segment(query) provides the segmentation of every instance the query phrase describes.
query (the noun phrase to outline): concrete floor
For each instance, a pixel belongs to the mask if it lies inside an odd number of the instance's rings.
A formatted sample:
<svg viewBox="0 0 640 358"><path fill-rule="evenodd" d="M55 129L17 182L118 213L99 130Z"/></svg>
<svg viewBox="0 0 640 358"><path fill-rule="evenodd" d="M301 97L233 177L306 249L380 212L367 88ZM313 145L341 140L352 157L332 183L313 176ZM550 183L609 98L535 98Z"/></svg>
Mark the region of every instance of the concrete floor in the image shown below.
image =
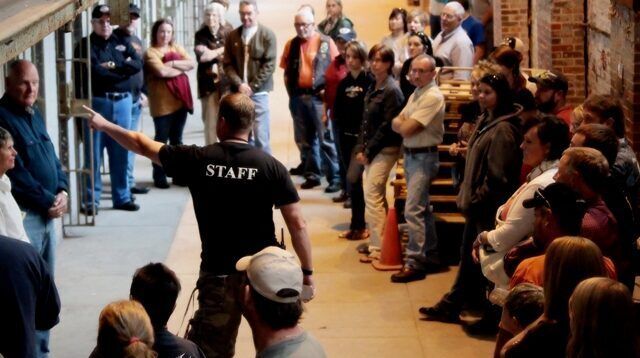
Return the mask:
<svg viewBox="0 0 640 358"><path fill-rule="evenodd" d="M490 357L493 349L493 341L468 337L458 325L422 321L417 311L420 306L433 304L448 290L455 276L455 266L448 272L430 276L425 280L408 284L392 284L389 279L390 274L373 270L369 265L359 263L354 243L336 238L338 233L347 228L350 212L331 202L329 195L318 189L300 191L304 212L312 239L317 297L307 305L301 324L321 341L330 357ZM87 357L95 343L99 311L110 301L127 298L131 277L135 269L151 261L162 261L178 273L183 287L175 312L169 323L171 332L185 332L181 321L198 274L200 245L196 222L188 190L172 186L169 190L154 189L147 195L137 195L142 210L132 213L104 209L99 212L96 227L68 229L69 236L59 246L56 277L63 305L60 324L53 329L51 346L53 357ZM298 152L293 142L293 132L280 68L275 75L276 90L271 94L272 142L275 156L289 168L298 163ZM355 22L358 35L370 46L387 33L387 17L390 9L399 5L399 1L381 0L351 0L345 2L345 13ZM294 35L292 15L301 3L311 3L319 14L324 14L324 0L294 1L269 0L260 2L260 21L276 32L280 54L286 40ZM184 143L203 144L203 137L198 104L196 113L188 118ZM243 321L236 346L238 357L255 356L249 326ZM139 157L136 162L136 176L139 182L151 184L151 166L149 161ZM143 132L153 135L153 125L147 113L143 123ZM233 2L229 16L237 26L237 1ZM284 227L281 215L275 212L276 228ZM102 207L110 207L110 200L105 200ZM294 178L297 185L301 178Z"/></svg>

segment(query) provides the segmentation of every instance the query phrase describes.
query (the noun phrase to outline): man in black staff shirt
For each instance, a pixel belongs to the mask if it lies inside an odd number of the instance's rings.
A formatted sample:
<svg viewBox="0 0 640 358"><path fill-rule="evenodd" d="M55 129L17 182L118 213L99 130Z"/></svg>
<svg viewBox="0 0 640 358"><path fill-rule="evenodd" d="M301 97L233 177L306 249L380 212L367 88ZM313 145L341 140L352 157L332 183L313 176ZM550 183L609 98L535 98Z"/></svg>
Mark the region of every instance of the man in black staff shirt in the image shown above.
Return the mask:
<svg viewBox="0 0 640 358"><path fill-rule="evenodd" d="M199 307L192 320L188 338L200 346L208 357L233 356L236 337L241 318L240 299L245 277L235 269L235 263L242 257L252 255L266 247L277 245L272 210L274 206L280 210L291 234L293 247L300 260L304 275L304 284L313 287L311 245L298 201L299 197L285 167L272 156L248 144L249 135L255 116L254 102L244 94L234 93L226 96L221 100L217 126L218 136L222 142L203 147L178 145L172 146L157 142L140 133L126 130L104 119L101 115L87 108L93 114L89 120L91 127L104 132L126 148L144 156L163 166L168 175L185 182L191 191L202 244L200 275L197 283Z"/></svg>
<svg viewBox="0 0 640 358"><path fill-rule="evenodd" d="M125 129L129 129L131 125L132 99L131 89L134 76L142 70L142 60L131 44L122 40L114 34L110 22L110 8L105 5L96 5L93 10L91 23L93 30L90 36L91 50L87 51L86 41L82 41L80 46L76 50L76 57L86 58L89 51L91 62L91 81L92 107L110 121ZM90 167L93 158L94 182L94 190L92 190L89 176L87 176L86 190L83 194L81 211L89 215L96 214L95 210L99 207L102 188L100 169L103 151L106 147L108 153L113 207L118 210L135 211L140 207L133 202L127 177L128 151L103 134L95 132L91 135L88 126L83 132L85 168ZM75 68L76 74L76 95L80 98L88 98L87 71L85 64L77 63ZM91 136L93 140L93 148L89 145Z"/></svg>

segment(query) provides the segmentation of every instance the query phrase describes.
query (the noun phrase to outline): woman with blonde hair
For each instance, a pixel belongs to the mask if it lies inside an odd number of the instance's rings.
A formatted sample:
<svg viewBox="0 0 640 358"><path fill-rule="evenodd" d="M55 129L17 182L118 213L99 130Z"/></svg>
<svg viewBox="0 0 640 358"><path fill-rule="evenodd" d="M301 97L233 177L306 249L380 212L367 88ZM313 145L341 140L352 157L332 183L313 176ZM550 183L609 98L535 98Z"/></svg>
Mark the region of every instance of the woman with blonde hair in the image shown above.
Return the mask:
<svg viewBox="0 0 640 358"><path fill-rule="evenodd" d="M326 9L327 17L318 24L318 30L325 35L330 36L335 42L338 38L338 35L347 31L353 31L353 22L343 14L343 9L342 0L326 0Z"/></svg>
<svg viewBox="0 0 640 358"><path fill-rule="evenodd" d="M204 124L205 144L208 145L217 142L216 124L220 100L227 88L222 66L225 40L227 36L233 29L230 25L224 22L225 12L224 6L218 3L211 3L204 7L203 16L203 23L201 27L195 34L194 50L198 64L197 69L197 76L198 96L201 100L202 110L202 119Z"/></svg>
<svg viewBox="0 0 640 358"><path fill-rule="evenodd" d="M110 303L100 313L97 344L89 358L154 358L158 356L152 349L154 342L154 334L150 319L142 305L136 301L124 300Z"/></svg>
<svg viewBox="0 0 640 358"><path fill-rule="evenodd" d="M544 287L545 303L544 312L541 317L508 342L502 350L501 356L506 358L513 357L565 357L569 335L569 299L575 288L581 281L593 277L605 277L606 271L602 253L596 244L586 238L565 236L554 240L548 247L544 261Z"/></svg>
<svg viewBox="0 0 640 358"><path fill-rule="evenodd" d="M582 281L576 288L571 296L569 303L571 337L568 344L567 357L572 358L592 358L609 357L628 358L638 356L637 341L633 325L633 303L629 291L625 285L612 279L600 277L594 277Z"/></svg>
<svg viewBox="0 0 640 358"><path fill-rule="evenodd" d="M585 112L582 103L574 108L570 116L571 121L570 122L570 131L571 135L575 134L577 130L581 125L583 123L585 116Z"/></svg>

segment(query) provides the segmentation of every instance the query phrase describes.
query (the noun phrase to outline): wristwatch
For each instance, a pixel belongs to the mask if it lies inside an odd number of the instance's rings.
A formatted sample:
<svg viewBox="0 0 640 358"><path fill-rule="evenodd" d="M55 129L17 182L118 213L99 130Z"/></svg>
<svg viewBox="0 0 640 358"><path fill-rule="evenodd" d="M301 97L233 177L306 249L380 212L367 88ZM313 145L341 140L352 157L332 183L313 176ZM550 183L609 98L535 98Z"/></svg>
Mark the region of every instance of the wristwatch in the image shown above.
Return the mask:
<svg viewBox="0 0 640 358"><path fill-rule="evenodd" d="M115 62L111 61L110 60L107 64L110 69L114 69L116 67Z"/></svg>
<svg viewBox="0 0 640 358"><path fill-rule="evenodd" d="M313 270L311 269L307 269L303 268L301 269L304 276L309 276L313 275Z"/></svg>

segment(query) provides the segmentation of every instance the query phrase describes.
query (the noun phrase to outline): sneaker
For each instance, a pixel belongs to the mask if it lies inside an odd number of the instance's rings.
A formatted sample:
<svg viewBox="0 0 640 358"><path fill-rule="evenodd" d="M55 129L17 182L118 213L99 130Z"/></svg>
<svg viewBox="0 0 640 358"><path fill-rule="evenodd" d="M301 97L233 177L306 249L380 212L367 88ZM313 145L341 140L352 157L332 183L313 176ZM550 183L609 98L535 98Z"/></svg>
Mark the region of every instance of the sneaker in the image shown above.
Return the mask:
<svg viewBox="0 0 640 358"><path fill-rule="evenodd" d="M378 250L372 250L368 255L364 255L360 257L359 261L362 263L370 263L374 261L375 260L379 260L381 256L381 252Z"/></svg>
<svg viewBox="0 0 640 358"><path fill-rule="evenodd" d="M398 283L407 283L411 282L425 279L426 275L426 271L419 270L406 266L404 266L401 271L396 273L391 276L391 282Z"/></svg>
<svg viewBox="0 0 640 358"><path fill-rule="evenodd" d="M331 199L334 203L338 203L345 202L347 199L348 201L349 196L345 191L342 191L340 195Z"/></svg>
<svg viewBox="0 0 640 358"><path fill-rule="evenodd" d="M99 207L95 206L95 210L94 212L94 207L84 207L84 206L79 209L80 213L81 213L87 216L93 216L98 215L98 208Z"/></svg>
<svg viewBox="0 0 640 358"><path fill-rule="evenodd" d="M484 315L481 319L467 325L463 326L464 331L470 335L475 336L494 336L498 333L499 327L499 320L495 320L493 317L489 318L490 315Z"/></svg>
<svg viewBox="0 0 640 358"><path fill-rule="evenodd" d="M337 192L341 190L341 186L339 183L335 183L335 182L330 184L324 189L325 193L333 193Z"/></svg>
<svg viewBox="0 0 640 358"><path fill-rule="evenodd" d="M118 205L114 205L113 208L117 210L132 211L137 211L140 209L139 205L136 204L131 201L130 201L123 204Z"/></svg>
<svg viewBox="0 0 640 358"><path fill-rule="evenodd" d="M304 173L304 169L302 163L296 167L289 169L289 174L291 175L302 176Z"/></svg>
<svg viewBox="0 0 640 358"><path fill-rule="evenodd" d="M449 323L456 323L460 321L459 315L460 311L453 308L450 303L447 303L446 301L440 300L435 306L429 307L421 307L418 312L425 315L428 320Z"/></svg>
<svg viewBox="0 0 640 358"><path fill-rule="evenodd" d="M170 185L166 179L162 180L154 180L154 186L160 189L167 189L171 186Z"/></svg>
<svg viewBox="0 0 640 358"><path fill-rule="evenodd" d="M369 248L369 244L368 242L364 242L364 243L359 244L356 249L356 250L358 253L367 255L370 253Z"/></svg>
<svg viewBox="0 0 640 358"><path fill-rule="evenodd" d="M306 181L305 182L301 184L301 189L311 189L321 185L321 181L316 179L306 179Z"/></svg>
<svg viewBox="0 0 640 358"><path fill-rule="evenodd" d="M150 191L149 187L145 186L132 186L130 190L131 194L146 194Z"/></svg>

